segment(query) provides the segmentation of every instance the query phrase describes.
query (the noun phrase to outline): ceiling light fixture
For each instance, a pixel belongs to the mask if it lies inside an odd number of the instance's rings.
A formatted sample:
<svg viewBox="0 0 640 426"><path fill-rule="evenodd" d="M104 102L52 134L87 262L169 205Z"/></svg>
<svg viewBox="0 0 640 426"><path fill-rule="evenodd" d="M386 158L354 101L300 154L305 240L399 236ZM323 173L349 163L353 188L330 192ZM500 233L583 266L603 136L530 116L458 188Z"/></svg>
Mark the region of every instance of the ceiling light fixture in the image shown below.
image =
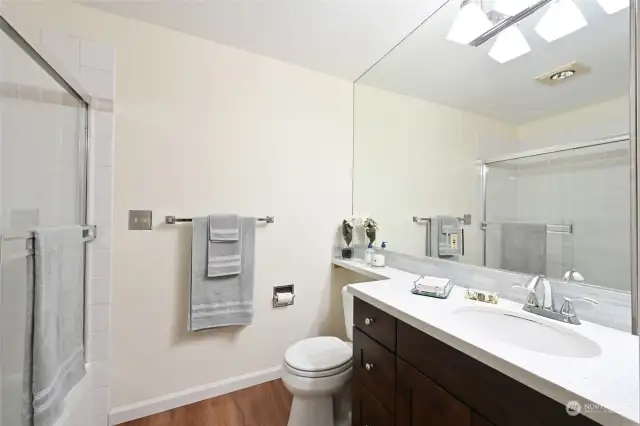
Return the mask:
<svg viewBox="0 0 640 426"><path fill-rule="evenodd" d="M500 63L504 63L530 52L531 49L524 36L520 30L515 26L513 26L508 28L498 35L496 41L489 52L489 56Z"/></svg>
<svg viewBox="0 0 640 426"><path fill-rule="evenodd" d="M535 31L548 42L552 42L576 31L586 26L587 22L585 18L576 5L572 0L555 0L549 7L549 9L536 26Z"/></svg>
<svg viewBox="0 0 640 426"><path fill-rule="evenodd" d="M576 73L576 71L571 69L569 70L561 71L554 74L550 76L551 81L552 80L561 80L574 76Z"/></svg>
<svg viewBox="0 0 640 426"><path fill-rule="evenodd" d="M597 0L600 5L605 11L608 14L612 14L629 7L630 3L629 0Z"/></svg>
<svg viewBox="0 0 640 426"><path fill-rule="evenodd" d="M490 29L493 25L479 4L467 0L462 3L461 8L446 38L451 41L462 44L467 44Z"/></svg>
<svg viewBox="0 0 640 426"><path fill-rule="evenodd" d="M537 0L498 0L493 9L495 11L504 15L511 16L516 15L522 11L526 9L537 2Z"/></svg>
<svg viewBox="0 0 640 426"><path fill-rule="evenodd" d="M572 79L581 75L585 75L591 71L589 67L577 62L573 62L558 68L556 68L546 73L535 78L537 82L550 86L554 86L565 82L569 79Z"/></svg>

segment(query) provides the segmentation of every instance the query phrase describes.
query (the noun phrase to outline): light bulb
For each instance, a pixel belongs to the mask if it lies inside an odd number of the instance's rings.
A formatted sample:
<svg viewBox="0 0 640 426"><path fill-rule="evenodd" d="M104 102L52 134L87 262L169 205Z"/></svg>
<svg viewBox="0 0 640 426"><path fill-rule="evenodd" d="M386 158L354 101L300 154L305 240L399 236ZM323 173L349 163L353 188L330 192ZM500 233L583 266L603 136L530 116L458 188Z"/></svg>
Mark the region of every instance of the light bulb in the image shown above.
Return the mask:
<svg viewBox="0 0 640 426"><path fill-rule="evenodd" d="M496 41L489 52L489 56L500 63L504 63L523 55L527 53L531 50L530 47L521 31L515 26L511 26L498 35Z"/></svg>
<svg viewBox="0 0 640 426"><path fill-rule="evenodd" d="M451 41L462 44L467 44L493 27L493 25L480 6L476 3L468 2L459 11L446 38Z"/></svg>
<svg viewBox="0 0 640 426"><path fill-rule="evenodd" d="M548 42L552 42L578 30L586 26L587 22L585 18L576 5L572 0L555 0L549 7L549 9L536 26L535 31Z"/></svg>
<svg viewBox="0 0 640 426"><path fill-rule="evenodd" d="M615 13L626 8L628 8L630 3L629 0L597 0L600 5L605 11L606 13L611 14Z"/></svg>

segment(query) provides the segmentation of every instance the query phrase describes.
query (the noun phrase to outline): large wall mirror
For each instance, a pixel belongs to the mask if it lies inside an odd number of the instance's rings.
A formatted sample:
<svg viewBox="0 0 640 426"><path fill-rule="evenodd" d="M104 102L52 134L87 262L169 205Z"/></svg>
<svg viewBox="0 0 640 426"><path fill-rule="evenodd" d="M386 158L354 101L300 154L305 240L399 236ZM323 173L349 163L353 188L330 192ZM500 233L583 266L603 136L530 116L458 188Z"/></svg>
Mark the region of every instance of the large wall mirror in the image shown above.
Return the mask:
<svg viewBox="0 0 640 426"><path fill-rule="evenodd" d="M606 0L500 0L494 1L450 0L357 81L355 89L354 215L373 218L379 226L377 242L388 241L389 249L417 256L428 256L518 272L567 279L629 292L631 285L631 206L629 132L629 55L629 2Z"/></svg>

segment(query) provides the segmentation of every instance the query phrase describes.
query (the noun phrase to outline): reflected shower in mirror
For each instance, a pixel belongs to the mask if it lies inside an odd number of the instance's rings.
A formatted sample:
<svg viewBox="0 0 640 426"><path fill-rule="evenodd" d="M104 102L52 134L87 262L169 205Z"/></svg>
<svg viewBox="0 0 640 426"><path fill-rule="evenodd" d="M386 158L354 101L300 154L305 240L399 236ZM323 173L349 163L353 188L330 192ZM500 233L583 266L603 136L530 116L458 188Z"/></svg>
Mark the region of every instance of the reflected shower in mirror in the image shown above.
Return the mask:
<svg viewBox="0 0 640 426"><path fill-rule="evenodd" d="M379 226L377 241L388 241L391 250L418 256L429 256L483 266L586 283L626 291L630 291L630 219L631 200L629 144L629 3L588 0L497 1L453 0L446 3L424 23L358 80L355 86L354 215L373 218Z"/></svg>

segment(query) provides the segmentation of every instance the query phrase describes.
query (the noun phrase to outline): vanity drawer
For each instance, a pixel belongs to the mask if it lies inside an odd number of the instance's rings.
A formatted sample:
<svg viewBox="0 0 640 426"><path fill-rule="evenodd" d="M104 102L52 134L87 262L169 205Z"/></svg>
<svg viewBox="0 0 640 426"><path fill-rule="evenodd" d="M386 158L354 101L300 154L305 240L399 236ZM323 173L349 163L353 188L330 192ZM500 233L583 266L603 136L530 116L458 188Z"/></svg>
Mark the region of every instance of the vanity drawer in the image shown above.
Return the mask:
<svg viewBox="0 0 640 426"><path fill-rule="evenodd" d="M395 402L395 385L396 373L395 368L396 360L395 355L377 342L358 329L354 327L354 377L356 382L363 386L388 410L393 413Z"/></svg>
<svg viewBox="0 0 640 426"><path fill-rule="evenodd" d="M356 297L354 301L354 325L371 337L393 352L396 350L396 319L392 316L369 304Z"/></svg>
<svg viewBox="0 0 640 426"><path fill-rule="evenodd" d="M354 400L352 414L352 426L394 426L394 419L391 413L388 412L381 403L366 390L367 389L357 383L354 389Z"/></svg>

